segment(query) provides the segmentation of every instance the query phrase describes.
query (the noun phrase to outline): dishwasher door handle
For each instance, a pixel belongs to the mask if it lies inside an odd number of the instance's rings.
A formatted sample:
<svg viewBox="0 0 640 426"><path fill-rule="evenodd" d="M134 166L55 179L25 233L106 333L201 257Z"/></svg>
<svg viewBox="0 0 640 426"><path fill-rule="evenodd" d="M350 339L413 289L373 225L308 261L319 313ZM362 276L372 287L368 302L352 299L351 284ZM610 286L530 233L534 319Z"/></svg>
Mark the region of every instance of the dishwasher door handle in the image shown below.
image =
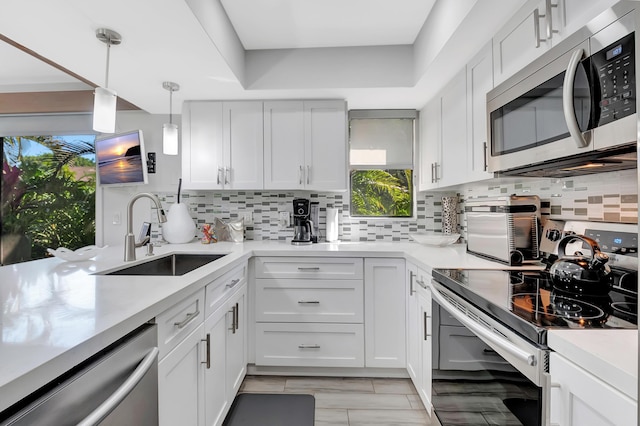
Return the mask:
<svg viewBox="0 0 640 426"><path fill-rule="evenodd" d="M133 372L118 388L114 393L110 396L91 413L80 422L79 421L78 426L92 426L96 425L109 415L129 394L138 384L153 366L157 360L159 352L158 347L153 347L143 359Z"/></svg>

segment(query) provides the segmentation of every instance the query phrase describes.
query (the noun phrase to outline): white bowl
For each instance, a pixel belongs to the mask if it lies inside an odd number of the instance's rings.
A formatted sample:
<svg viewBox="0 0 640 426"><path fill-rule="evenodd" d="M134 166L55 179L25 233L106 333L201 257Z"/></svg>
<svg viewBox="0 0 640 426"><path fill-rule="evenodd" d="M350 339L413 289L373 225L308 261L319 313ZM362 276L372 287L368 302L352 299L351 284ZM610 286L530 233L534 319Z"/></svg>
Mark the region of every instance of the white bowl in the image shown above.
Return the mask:
<svg viewBox="0 0 640 426"><path fill-rule="evenodd" d="M55 250L48 248L47 250L50 254L54 256L62 259L66 261L70 261L75 262L88 260L94 257L103 249L108 246L98 247L94 245L84 247L80 248L74 251L63 247L61 247Z"/></svg>
<svg viewBox="0 0 640 426"><path fill-rule="evenodd" d="M410 238L418 243L433 246L444 246L452 244L458 241L460 234L446 234L434 232L426 232L422 233L415 233L409 234Z"/></svg>

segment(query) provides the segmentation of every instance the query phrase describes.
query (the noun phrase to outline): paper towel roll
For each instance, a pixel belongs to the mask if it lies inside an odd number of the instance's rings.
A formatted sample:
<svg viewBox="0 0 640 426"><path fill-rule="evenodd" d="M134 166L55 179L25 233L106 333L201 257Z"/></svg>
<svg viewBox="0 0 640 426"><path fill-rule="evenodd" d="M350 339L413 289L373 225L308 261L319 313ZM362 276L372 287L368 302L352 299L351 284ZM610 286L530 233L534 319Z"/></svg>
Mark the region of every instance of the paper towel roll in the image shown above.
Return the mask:
<svg viewBox="0 0 640 426"><path fill-rule="evenodd" d="M326 211L327 216L326 219L326 241L331 242L338 241L339 235L339 208L327 208Z"/></svg>

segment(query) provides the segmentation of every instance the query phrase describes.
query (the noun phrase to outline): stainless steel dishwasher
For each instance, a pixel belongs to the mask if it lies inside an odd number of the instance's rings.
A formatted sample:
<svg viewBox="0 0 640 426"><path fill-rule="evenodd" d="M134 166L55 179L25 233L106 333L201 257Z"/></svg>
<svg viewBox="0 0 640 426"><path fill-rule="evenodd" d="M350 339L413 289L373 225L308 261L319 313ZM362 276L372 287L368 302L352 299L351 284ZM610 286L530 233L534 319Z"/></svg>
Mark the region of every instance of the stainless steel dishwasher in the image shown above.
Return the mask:
<svg viewBox="0 0 640 426"><path fill-rule="evenodd" d="M48 425L95 425L142 426L158 424L158 383L157 360L158 354L156 325L145 324L23 400L0 414L0 425L27 425L31 426Z"/></svg>

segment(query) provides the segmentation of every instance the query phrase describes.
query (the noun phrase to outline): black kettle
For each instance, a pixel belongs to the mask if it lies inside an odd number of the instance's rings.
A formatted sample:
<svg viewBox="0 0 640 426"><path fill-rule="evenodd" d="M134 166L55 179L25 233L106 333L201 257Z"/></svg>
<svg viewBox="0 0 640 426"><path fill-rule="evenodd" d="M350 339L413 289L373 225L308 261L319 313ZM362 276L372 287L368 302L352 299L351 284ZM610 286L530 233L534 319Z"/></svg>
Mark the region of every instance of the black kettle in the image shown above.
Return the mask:
<svg viewBox="0 0 640 426"><path fill-rule="evenodd" d="M580 235L570 235L565 237L558 243L558 260L551 267L549 271L555 288L559 290L578 295L606 295L610 291L612 283L612 277L610 269L607 264L609 257L604 253L602 253L596 241L588 237ZM590 246L591 250L591 257L580 255L569 256L565 254L565 249L568 244L578 240L582 241Z"/></svg>

